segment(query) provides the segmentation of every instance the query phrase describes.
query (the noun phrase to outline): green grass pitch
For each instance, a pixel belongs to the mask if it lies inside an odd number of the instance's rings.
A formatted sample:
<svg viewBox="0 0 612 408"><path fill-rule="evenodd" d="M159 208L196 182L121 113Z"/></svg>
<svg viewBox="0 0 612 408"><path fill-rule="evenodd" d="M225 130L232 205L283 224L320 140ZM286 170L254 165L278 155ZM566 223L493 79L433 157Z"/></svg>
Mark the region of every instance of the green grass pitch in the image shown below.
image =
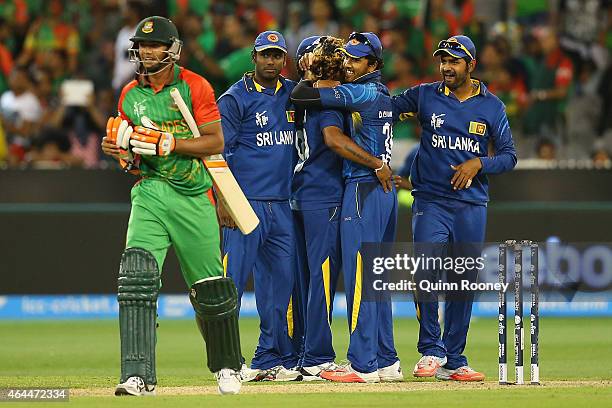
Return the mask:
<svg viewBox="0 0 612 408"><path fill-rule="evenodd" d="M493 319L473 319L466 352L472 366L488 375L485 386L416 380L409 375L419 355L416 351L417 323L414 319L398 319L395 323L396 345L408 382L385 388L385 392L377 391L378 384L360 385L352 391L351 386L325 383L293 384L247 384L242 389L252 392L237 396L197 395L197 388L188 395L162 393L163 387L189 387L214 386L215 382L205 366L203 345L194 321L161 320L158 332L157 364L160 393L156 398L116 398L111 395L119 373L119 352L118 323L114 321L0 321L0 388L15 387L66 387L72 389L70 406L100 407L115 406L146 407L171 406L311 407L330 405L335 407L415 405L443 404L476 407L519 406L557 407L568 406L612 406L612 318L561 318L543 317L541 321L540 344L540 365L542 386L497 386L497 322ZM248 359L252 356L258 335L258 319L241 319L243 351ZM334 321L335 345L339 360L344 359L348 340L346 320ZM529 373L529 335L526 326L525 363L526 381ZM509 327L509 362L513 361L512 348L512 327ZM509 364L509 374L513 377L513 366ZM38 408L46 403L32 403Z"/></svg>

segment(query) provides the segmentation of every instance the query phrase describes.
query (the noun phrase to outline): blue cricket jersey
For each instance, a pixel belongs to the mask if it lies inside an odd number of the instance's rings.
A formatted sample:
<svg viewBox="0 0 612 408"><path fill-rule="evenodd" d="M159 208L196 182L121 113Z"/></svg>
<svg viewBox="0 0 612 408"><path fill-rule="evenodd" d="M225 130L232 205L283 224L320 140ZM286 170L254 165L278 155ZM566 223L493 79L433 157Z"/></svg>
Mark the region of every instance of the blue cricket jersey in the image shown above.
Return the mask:
<svg viewBox="0 0 612 408"><path fill-rule="evenodd" d="M294 110L289 97L296 83L281 77L275 89L265 89L254 81L251 71L219 97L218 102L225 143L224 156L237 181L248 199L269 201L289 200L291 191L291 180L293 172L294 150Z"/></svg>
<svg viewBox="0 0 612 408"><path fill-rule="evenodd" d="M489 199L487 174L496 174L511 170L517 163L516 153L504 105L497 97L487 90L483 82L473 79L474 86L479 86L476 94L462 102L458 100L442 82L422 84L409 89L392 98L394 121L401 120L403 115L412 116L416 115L422 127L421 143L410 172L414 195L424 194L460 200L477 204L486 204ZM481 158L482 168L474 178L470 188L453 191L450 181L455 171L451 168L475 157ZM495 153L492 157L488 155L489 141L493 145Z"/></svg>
<svg viewBox="0 0 612 408"><path fill-rule="evenodd" d="M317 110L311 109L306 111L304 119L303 140L297 141L296 145L299 159L293 176L291 205L294 210L312 210L328 208L341 205L344 188L344 181L342 173L343 159L326 146L322 132L325 127L335 126L342 130L348 129L348 116L336 110Z"/></svg>
<svg viewBox="0 0 612 408"><path fill-rule="evenodd" d="M393 143L392 120L392 102L387 87L380 82L380 71L378 70L361 77L352 83L348 83L332 88L319 88L321 103L326 108L344 109L353 112L349 136L361 147L372 155L380 158L388 164L391 160L391 151ZM349 160L344 160L344 168L343 173L347 183L359 179L368 179L374 181L378 181L374 170L356 163Z"/></svg>

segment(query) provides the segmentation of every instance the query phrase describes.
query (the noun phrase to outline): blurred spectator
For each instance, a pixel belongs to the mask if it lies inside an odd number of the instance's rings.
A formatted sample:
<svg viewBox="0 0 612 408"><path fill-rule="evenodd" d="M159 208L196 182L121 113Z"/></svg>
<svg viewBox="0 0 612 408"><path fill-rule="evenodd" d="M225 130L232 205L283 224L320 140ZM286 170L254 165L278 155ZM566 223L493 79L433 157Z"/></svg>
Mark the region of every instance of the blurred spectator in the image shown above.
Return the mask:
<svg viewBox="0 0 612 408"><path fill-rule="evenodd" d="M599 95L602 101L602 108L600 120L597 127L598 133L601 137L610 134L612 137L612 63L610 63L604 73L600 82Z"/></svg>
<svg viewBox="0 0 612 408"><path fill-rule="evenodd" d="M524 58L525 66L528 72L529 108L525 115L523 123L526 135L540 135L556 141L561 141L561 120L573 74L571 61L563 53L559 47L558 41L555 31L548 27L540 27L533 30L533 36L527 39L527 54Z"/></svg>
<svg viewBox="0 0 612 408"><path fill-rule="evenodd" d="M303 20L304 6L302 2L293 1L288 6L288 12L286 25L283 31L283 36L285 37L287 45L289 57L294 57L296 53L298 45L304 37L300 37L300 30L302 27ZM291 72L295 73L295 78L298 75L293 71Z"/></svg>
<svg viewBox="0 0 612 408"><path fill-rule="evenodd" d="M134 0L126 2L122 9L122 16L124 24L118 33L114 45L114 65L112 83L112 87L115 91L117 95L126 83L133 79L135 74L135 65L129 61L128 49L133 45L129 39L134 35L136 27L141 18L140 11L142 4Z"/></svg>
<svg viewBox="0 0 612 408"><path fill-rule="evenodd" d="M107 117L111 116L116 109L112 90L106 89L89 96L84 106L72 104L63 94L60 104L51 114L47 122L49 126L65 135L68 141L68 149L73 157L79 158L78 162L88 168L95 167L99 161L99 145L105 129ZM77 162L71 162L72 166Z"/></svg>
<svg viewBox="0 0 612 408"><path fill-rule="evenodd" d="M600 119L602 103L598 90L601 79L601 72L598 71L594 63L590 61L584 61L581 72L577 77L574 83L572 95L567 104L566 130L569 143L581 148L584 157L588 154L587 147L597 135L597 126ZM572 152L570 156L578 156L580 152Z"/></svg>
<svg viewBox="0 0 612 408"><path fill-rule="evenodd" d="M510 123L513 127L517 125L521 115L527 106L528 98L526 87L521 78L513 78L510 69L509 62L505 57L504 50L499 48L497 43L489 43L481 50L477 68L479 73L478 78L484 81L490 91L503 101L506 107L506 112Z"/></svg>
<svg viewBox="0 0 612 408"><path fill-rule="evenodd" d="M605 20L607 16L606 9L609 1L605 0L560 0L559 5L558 24L560 36L560 43L563 49L572 60L577 75L581 74L583 64L593 62L599 67L603 67L606 59L603 43L606 25Z"/></svg>
<svg viewBox="0 0 612 408"><path fill-rule="evenodd" d="M550 139L542 138L538 143L536 149L536 155L538 159L545 160L553 160L557 159L556 146Z"/></svg>
<svg viewBox="0 0 612 408"><path fill-rule="evenodd" d="M33 141L33 148L29 155L29 164L32 168L41 169L61 169L81 164L81 160L70 153L70 142L64 133L58 129L46 128L41 131L41 135Z"/></svg>
<svg viewBox="0 0 612 408"><path fill-rule="evenodd" d="M594 144L593 149L591 153L591 157L594 167L601 169L608 169L612 167L612 163L609 150L607 146L600 140Z"/></svg>
<svg viewBox="0 0 612 408"><path fill-rule="evenodd" d="M332 19L334 12L329 0L311 0L309 7L309 13L310 17L309 22L304 25L300 28L297 36L298 40L298 45L301 40L308 37L316 35L320 36L324 35L337 36L339 28L337 23Z"/></svg>
<svg viewBox="0 0 612 408"><path fill-rule="evenodd" d="M8 89L8 78L13 68L13 58L10 50L5 45L7 40L10 36L9 26L4 19L0 16L0 94Z"/></svg>
<svg viewBox="0 0 612 408"><path fill-rule="evenodd" d="M22 52L17 63L26 65L33 62L39 67L44 67L49 54L55 51L63 51L66 55L68 72L75 72L78 64L78 56L80 48L80 41L78 32L72 25L62 21L63 6L61 0L48 0L46 12L37 19L30 27L27 34Z"/></svg>
<svg viewBox="0 0 612 408"><path fill-rule="evenodd" d="M529 26L530 25L539 25L547 23L549 18L549 12L550 0L510 0L511 10L509 14L521 24Z"/></svg>
<svg viewBox="0 0 612 408"><path fill-rule="evenodd" d="M236 10L236 16L244 21L248 24L250 29L256 31L257 33L269 30L274 30L278 28L278 24L272 13L262 6L260 4L259 0L238 0L238 6Z"/></svg>
<svg viewBox="0 0 612 408"><path fill-rule="evenodd" d="M0 114L2 115L4 127L7 137L11 154L16 161L21 161L25 157L25 153L30 144L31 139L36 133L42 113L40 104L36 96L32 91L32 81L26 68L17 65L13 70L9 78L9 90L4 92L0 98Z"/></svg>
<svg viewBox="0 0 612 408"><path fill-rule="evenodd" d="M394 70L395 76L393 80L388 83L388 88L392 96L400 94L407 89L417 85L423 81L419 77L415 59L409 55L404 53L395 56L393 60ZM393 131L394 139L415 139L418 135L420 131L417 121L413 120L402 120L394 125Z"/></svg>

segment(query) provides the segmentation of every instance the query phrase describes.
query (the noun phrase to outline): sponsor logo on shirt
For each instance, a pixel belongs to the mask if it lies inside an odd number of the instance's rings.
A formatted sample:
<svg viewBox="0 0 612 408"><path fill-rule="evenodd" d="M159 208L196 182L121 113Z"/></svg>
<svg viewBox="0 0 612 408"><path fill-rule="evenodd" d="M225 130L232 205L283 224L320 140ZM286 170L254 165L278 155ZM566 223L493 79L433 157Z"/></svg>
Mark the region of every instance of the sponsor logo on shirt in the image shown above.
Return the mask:
<svg viewBox="0 0 612 408"><path fill-rule="evenodd" d="M437 130L443 125L444 121L443 116L444 118L445 114L441 114L437 115L434 113L432 113L431 122L431 126L435 129L433 130Z"/></svg>
<svg viewBox="0 0 612 408"><path fill-rule="evenodd" d="M478 122L472 121L470 121L469 128L469 133L478 135L480 136L484 136L486 131L486 124Z"/></svg>

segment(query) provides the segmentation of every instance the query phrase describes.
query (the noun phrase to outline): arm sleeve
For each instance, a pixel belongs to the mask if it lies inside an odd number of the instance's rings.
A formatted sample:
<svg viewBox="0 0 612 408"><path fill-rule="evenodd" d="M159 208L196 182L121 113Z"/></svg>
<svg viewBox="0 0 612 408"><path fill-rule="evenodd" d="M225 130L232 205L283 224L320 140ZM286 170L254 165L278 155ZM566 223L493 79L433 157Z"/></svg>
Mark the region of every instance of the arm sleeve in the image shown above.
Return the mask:
<svg viewBox="0 0 612 408"><path fill-rule="evenodd" d="M495 153L492 157L481 157L482 168L481 171L484 174L497 174L509 171L513 169L517 162L516 152L510 128L504 107L502 107L498 114L492 130L492 136Z"/></svg>
<svg viewBox="0 0 612 408"><path fill-rule="evenodd" d="M295 86L291 94L291 100L294 104L305 108L309 108L320 109L322 106L321 102L319 88L312 88L312 81L306 80L302 80Z"/></svg>
<svg viewBox="0 0 612 408"><path fill-rule="evenodd" d="M365 84L345 84L332 88L319 88L321 103L324 108L331 108L342 109L352 111L361 111L367 106L371 105L378 98L378 91L374 83L367 83Z"/></svg>
<svg viewBox="0 0 612 408"><path fill-rule="evenodd" d="M418 112L418 103L420 86L418 85L408 89L399 95L392 97L393 117L394 122L405 120L409 117L415 116Z"/></svg>
<svg viewBox="0 0 612 408"><path fill-rule="evenodd" d="M194 75L192 80L188 81L191 92L191 99L193 114L195 120L198 127L204 125L214 122L219 121L221 118L218 107L215 100L214 90L208 81L201 77Z"/></svg>
<svg viewBox="0 0 612 408"><path fill-rule="evenodd" d="M218 106L221 117L221 122L224 138L226 149L234 145L237 141L241 126L242 116L242 112L234 96L225 94L218 100Z"/></svg>
<svg viewBox="0 0 612 408"><path fill-rule="evenodd" d="M334 126L344 131L344 125L343 116L341 112L337 110L322 110L320 117L320 126L321 132L325 128Z"/></svg>

